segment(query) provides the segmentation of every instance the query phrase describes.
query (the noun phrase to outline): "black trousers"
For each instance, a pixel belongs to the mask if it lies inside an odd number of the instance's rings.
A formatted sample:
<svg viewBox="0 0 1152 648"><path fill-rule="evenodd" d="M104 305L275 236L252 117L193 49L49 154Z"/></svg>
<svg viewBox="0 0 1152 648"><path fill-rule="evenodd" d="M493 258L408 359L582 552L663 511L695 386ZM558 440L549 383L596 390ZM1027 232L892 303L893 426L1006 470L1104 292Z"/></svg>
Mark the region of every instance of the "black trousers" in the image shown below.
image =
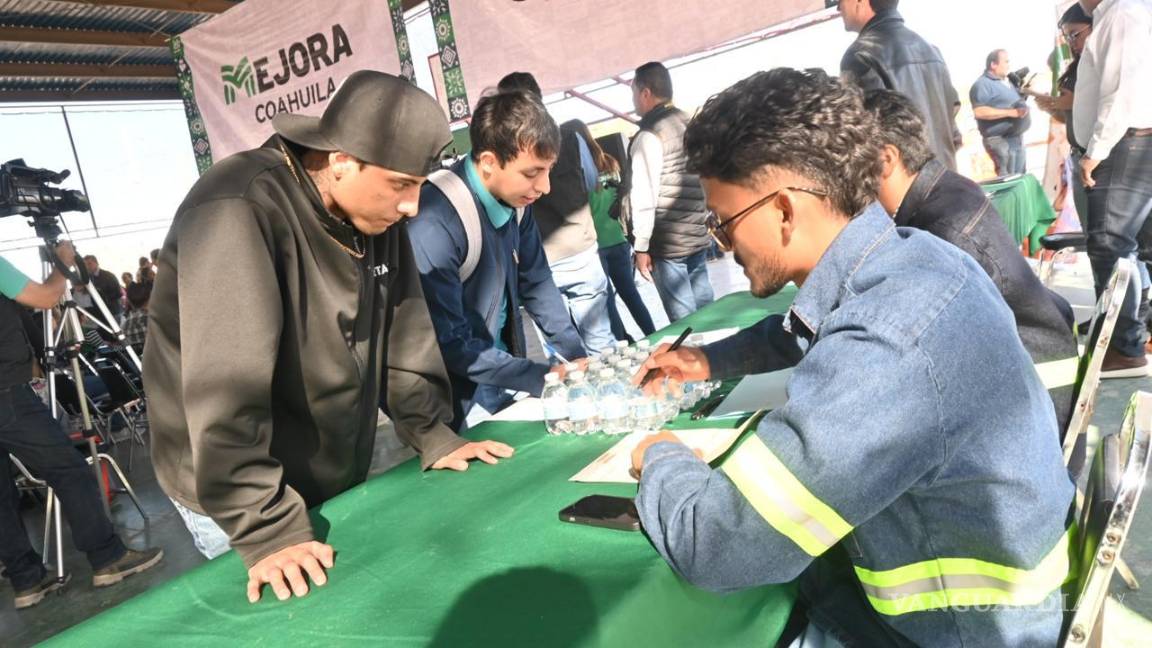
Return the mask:
<svg viewBox="0 0 1152 648"><path fill-rule="evenodd" d="M45 480L54 489L71 530L75 546L86 554L94 571L122 558L126 550L105 513L100 499L102 495L91 468L29 385L0 388L0 559L15 590L25 589L38 583L46 574L41 558L30 544L19 509L19 494L14 484L15 469L8 457L14 455L37 477Z"/></svg>

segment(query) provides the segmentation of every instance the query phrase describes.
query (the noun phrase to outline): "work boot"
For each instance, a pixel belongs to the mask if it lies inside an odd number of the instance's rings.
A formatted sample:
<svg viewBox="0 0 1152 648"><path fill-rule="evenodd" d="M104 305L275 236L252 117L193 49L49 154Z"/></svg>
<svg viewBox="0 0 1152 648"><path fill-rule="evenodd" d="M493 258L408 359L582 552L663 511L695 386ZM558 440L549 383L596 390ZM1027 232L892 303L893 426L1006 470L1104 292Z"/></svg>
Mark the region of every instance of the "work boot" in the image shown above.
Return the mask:
<svg viewBox="0 0 1152 648"><path fill-rule="evenodd" d="M71 576L70 574L66 574L64 578L64 582L59 582L55 574L47 574L40 582L29 588L15 592L15 609L25 609L37 605L49 594L60 589L67 583Z"/></svg>
<svg viewBox="0 0 1152 648"><path fill-rule="evenodd" d="M150 548L142 551L128 550L121 558L107 566L95 571L93 575L93 586L98 587L110 586L118 583L127 577L147 570L158 564L163 559L163 550L158 548Z"/></svg>
<svg viewBox="0 0 1152 648"><path fill-rule="evenodd" d="M1131 378L1148 377L1148 361L1146 356L1142 355L1138 357L1129 357L1119 353L1110 347L1106 352L1101 367L1100 379Z"/></svg>

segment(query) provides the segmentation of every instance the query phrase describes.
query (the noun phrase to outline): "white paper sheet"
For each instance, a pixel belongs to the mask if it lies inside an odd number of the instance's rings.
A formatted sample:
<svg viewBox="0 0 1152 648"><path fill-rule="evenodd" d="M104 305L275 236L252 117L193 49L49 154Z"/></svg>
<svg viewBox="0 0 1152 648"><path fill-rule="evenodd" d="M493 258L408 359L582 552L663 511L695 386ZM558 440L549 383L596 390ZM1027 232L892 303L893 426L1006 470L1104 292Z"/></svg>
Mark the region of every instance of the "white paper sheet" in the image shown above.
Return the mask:
<svg viewBox="0 0 1152 648"><path fill-rule="evenodd" d="M622 438L619 442L569 479L569 481L592 483L638 483L630 472L632 452L644 437L649 436L644 432L636 432ZM697 429L672 431L690 448L700 451L705 461L711 462L726 452L743 433L747 425L734 429Z"/></svg>
<svg viewBox="0 0 1152 648"><path fill-rule="evenodd" d="M731 336L739 332L741 329L737 327L731 327L711 331L699 332L695 332L690 335L689 339L684 342L685 345L696 346L701 346L713 343ZM674 343L679 335L669 335L659 340L655 345Z"/></svg>
<svg viewBox="0 0 1152 648"><path fill-rule="evenodd" d="M516 402L497 413L486 420L493 421L544 421L541 399L533 397L526 397Z"/></svg>
<svg viewBox="0 0 1152 648"><path fill-rule="evenodd" d="M787 403L786 385L792 373L792 368L779 371L746 376L740 382L708 418L719 418L741 413L749 413L764 409L769 410L776 409Z"/></svg>

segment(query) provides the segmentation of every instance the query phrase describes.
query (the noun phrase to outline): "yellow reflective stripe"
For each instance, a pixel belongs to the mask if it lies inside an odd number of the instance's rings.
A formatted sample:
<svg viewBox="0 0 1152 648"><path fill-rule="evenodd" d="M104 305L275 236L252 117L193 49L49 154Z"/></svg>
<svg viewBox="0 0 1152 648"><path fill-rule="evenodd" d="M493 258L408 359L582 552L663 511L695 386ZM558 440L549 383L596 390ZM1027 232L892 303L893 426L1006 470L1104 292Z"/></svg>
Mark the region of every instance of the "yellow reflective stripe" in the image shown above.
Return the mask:
<svg viewBox="0 0 1152 648"><path fill-rule="evenodd" d="M1039 605L1055 590L1030 590L1026 593L1010 593L994 588L976 588L972 589L938 591L930 593L913 595L895 600L879 599L869 595L868 599L878 613L890 616L947 608L966 607L978 607L985 608L996 605L1017 607Z"/></svg>
<svg viewBox="0 0 1152 648"><path fill-rule="evenodd" d="M1049 390L1074 385L1076 381L1079 363L1079 357L1073 357L1060 360L1052 361L1036 364L1035 368L1045 388Z"/></svg>
<svg viewBox="0 0 1152 648"><path fill-rule="evenodd" d="M753 507L771 526L794 542L809 555L820 556L851 531L852 527L831 508L813 495L756 435L752 435L723 464L722 469Z"/></svg>
<svg viewBox="0 0 1152 648"><path fill-rule="evenodd" d="M892 570L874 571L856 566L855 571L875 609L883 614L892 615L955 606L988 605L1036 605L1066 582L1071 572L1070 548L1073 529L1069 529L1055 546L1035 568L1029 570L1011 567L976 559L962 558L942 558L908 565Z"/></svg>

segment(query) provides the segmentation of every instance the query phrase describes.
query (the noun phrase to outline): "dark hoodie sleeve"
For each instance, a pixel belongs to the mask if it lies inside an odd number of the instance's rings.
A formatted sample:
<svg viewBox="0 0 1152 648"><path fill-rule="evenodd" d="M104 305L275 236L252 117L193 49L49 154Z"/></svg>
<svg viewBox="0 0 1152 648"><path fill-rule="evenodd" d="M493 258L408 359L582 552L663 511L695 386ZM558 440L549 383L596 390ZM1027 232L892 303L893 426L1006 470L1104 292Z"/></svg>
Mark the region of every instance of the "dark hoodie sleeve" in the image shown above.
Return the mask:
<svg viewBox="0 0 1152 648"><path fill-rule="evenodd" d="M389 291L392 320L388 335L388 361L386 382L388 410L395 424L398 435L420 453L422 469L427 469L439 459L464 445L466 441L452 431L448 424L452 418L451 386L421 285L419 274L405 227L399 227L395 252L398 258L397 276Z"/></svg>
<svg viewBox="0 0 1152 648"><path fill-rule="evenodd" d="M272 252L271 235L251 203L240 198L208 202L184 214L176 224L179 255L178 284L183 399L192 454L196 499L205 512L228 534L231 543L248 567L280 549L314 539L303 497L284 483L281 463L269 453L274 428L271 410L272 377L283 323L281 298Z"/></svg>

